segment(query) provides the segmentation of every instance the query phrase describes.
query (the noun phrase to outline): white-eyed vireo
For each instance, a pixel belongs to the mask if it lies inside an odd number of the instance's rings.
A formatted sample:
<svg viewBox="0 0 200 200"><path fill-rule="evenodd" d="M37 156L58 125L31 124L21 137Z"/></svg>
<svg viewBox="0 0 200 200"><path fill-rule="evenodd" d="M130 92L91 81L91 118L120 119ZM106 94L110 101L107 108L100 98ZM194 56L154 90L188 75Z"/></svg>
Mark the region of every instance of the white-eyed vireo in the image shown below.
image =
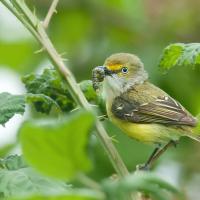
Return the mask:
<svg viewBox="0 0 200 200"><path fill-rule="evenodd" d="M197 119L190 114L182 105L171 97L165 92L148 81L148 75L144 68L143 64L139 58L133 54L123 53L118 53L112 55L106 59L103 66L96 67L93 71L93 85L95 90L99 89L99 82L103 82L103 93L105 97L107 113L110 120L126 133L130 137L145 143L153 144L157 145L155 150L146 163L140 168L148 168L152 162L154 160L160 156L169 146L175 142L182 136L187 136L200 142L200 136L195 128L197 125Z"/></svg>

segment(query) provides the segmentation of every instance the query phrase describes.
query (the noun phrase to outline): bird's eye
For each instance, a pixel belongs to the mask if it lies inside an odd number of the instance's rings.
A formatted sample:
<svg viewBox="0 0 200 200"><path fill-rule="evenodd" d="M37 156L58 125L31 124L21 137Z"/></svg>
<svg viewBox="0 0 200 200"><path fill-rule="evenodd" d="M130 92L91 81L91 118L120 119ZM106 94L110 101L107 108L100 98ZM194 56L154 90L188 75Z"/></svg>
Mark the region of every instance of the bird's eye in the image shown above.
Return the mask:
<svg viewBox="0 0 200 200"><path fill-rule="evenodd" d="M128 73L128 68L127 67L124 67L121 69L122 73L126 74L124 73Z"/></svg>

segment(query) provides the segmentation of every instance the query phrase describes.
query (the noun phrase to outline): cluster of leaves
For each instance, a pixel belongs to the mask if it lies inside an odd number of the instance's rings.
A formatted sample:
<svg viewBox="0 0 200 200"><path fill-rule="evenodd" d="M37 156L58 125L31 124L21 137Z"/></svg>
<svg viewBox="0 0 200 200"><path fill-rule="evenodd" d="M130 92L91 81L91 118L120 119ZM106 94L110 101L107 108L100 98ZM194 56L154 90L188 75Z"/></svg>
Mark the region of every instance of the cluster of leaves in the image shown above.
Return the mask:
<svg viewBox="0 0 200 200"><path fill-rule="evenodd" d="M0 181L1 179L0 188L0 199L7 199L11 200L18 199L23 200L32 199L36 200L41 199L50 199L50 197L54 199L80 199L80 200L84 199L90 200L95 199L91 196L95 194L85 195L85 191L79 190L77 194L75 190L73 190L72 186L62 181L56 180L51 179L40 174L26 164L21 156L14 155L16 156L10 156L4 159L0 160L0 164L1 168L0 173Z"/></svg>
<svg viewBox="0 0 200 200"><path fill-rule="evenodd" d="M33 103L36 110L43 113L49 114L49 113L54 105L58 110L59 110L63 112L68 112L75 108L76 104L72 98L72 97L68 91L66 83L63 80L56 70L52 69L45 69L41 75L31 74L27 75L22 78L22 80L26 87L28 93L27 97L27 101ZM97 102L97 98L98 98L96 94L92 88L92 84L91 81L84 81L79 84L81 88L85 94L87 99L92 103L93 103Z"/></svg>
<svg viewBox="0 0 200 200"><path fill-rule="evenodd" d="M24 83L27 90L27 94L23 95L12 95L5 92L0 94L0 124L3 125L11 118L16 114L23 114L25 111L25 103L32 104L37 112L43 113L48 115L53 110L59 113L67 113L78 107L69 92L67 88L67 84L65 82L56 70L52 69L45 69L42 74L38 75L39 74L30 74L22 77L22 82ZM88 80L84 80L78 84L84 93L87 99L91 104L98 105L101 113L105 113L104 103L101 97L97 95L93 89L92 81Z"/></svg>
<svg viewBox="0 0 200 200"><path fill-rule="evenodd" d="M26 164L21 156L14 155L0 160L0 181L1 179L0 188L0 199L17 200L38 200L42 199L65 200L101 200L106 199L111 200L120 199L118 200L127 199L127 195L131 192L137 192L139 191L155 199L163 200L167 200L170 196L170 192L177 195L182 199L182 198L177 189L166 182L155 175L151 173L139 172L126 177L120 180L116 180L106 179L99 185L99 189L96 191L91 189L81 188L74 188L72 184L69 184L69 180L67 181L63 181L63 177L59 180L54 179L50 178L51 176L58 177L62 174L66 177L66 172L64 172L62 166L63 166L62 162L60 167L58 164L49 168L62 171L59 174L59 175L48 169L48 165L40 171L46 173L46 170L49 170L48 175L50 175L50 177L45 176L38 173L38 168L34 166L33 168ZM69 171L68 175L69 175L71 180L72 177ZM74 164L73 160L70 161ZM69 169L66 167L66 171ZM66 160L64 158L64 163ZM55 157L51 161L53 161Z"/></svg>

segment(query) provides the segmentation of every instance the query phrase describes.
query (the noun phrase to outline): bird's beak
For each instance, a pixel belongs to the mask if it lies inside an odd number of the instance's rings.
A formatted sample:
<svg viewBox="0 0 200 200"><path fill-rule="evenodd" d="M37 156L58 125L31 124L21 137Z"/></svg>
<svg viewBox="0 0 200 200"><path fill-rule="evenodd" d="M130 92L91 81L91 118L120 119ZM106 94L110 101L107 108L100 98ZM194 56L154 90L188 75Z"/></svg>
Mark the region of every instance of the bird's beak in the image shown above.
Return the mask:
<svg viewBox="0 0 200 200"><path fill-rule="evenodd" d="M103 65L105 76L112 76L113 72L105 67Z"/></svg>

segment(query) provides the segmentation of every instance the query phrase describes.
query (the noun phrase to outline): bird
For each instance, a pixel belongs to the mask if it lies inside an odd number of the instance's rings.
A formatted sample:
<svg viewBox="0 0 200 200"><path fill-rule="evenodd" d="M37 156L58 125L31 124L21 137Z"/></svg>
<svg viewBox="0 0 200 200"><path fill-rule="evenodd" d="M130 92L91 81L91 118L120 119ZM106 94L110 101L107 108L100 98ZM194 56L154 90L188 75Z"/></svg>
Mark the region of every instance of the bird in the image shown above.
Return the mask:
<svg viewBox="0 0 200 200"><path fill-rule="evenodd" d="M154 161L158 159L161 155L161 154L167 150L169 146L176 145L181 136L187 136L199 142L200 142L200 134L197 130L198 124L198 118L194 116L176 100L169 95L164 91L150 82L147 71L144 69L144 65L138 56L128 53L115 53L108 57L102 66L94 67L92 74L93 86L96 91L99 90L99 83L102 83L102 95L105 100L107 114L108 118L128 136L143 143L154 145L155 149L147 161L143 164L138 166L138 170L149 170Z"/></svg>

